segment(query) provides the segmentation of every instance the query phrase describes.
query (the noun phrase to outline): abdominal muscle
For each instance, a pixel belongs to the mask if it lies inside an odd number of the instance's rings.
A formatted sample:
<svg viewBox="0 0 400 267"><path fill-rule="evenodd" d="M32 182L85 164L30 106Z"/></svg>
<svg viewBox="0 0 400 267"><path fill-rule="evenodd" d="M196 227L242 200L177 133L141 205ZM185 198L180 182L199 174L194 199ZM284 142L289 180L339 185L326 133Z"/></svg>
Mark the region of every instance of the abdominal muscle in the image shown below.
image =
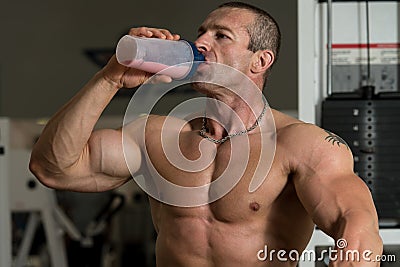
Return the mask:
<svg viewBox="0 0 400 267"><path fill-rule="evenodd" d="M259 250L264 248L265 240L263 233L254 223L242 224L244 225L218 221L211 219L187 216L173 219L169 219L165 218L159 231L156 246L157 267L181 266L190 267L233 266L265 266L265 262L258 260L257 253Z"/></svg>
<svg viewBox="0 0 400 267"><path fill-rule="evenodd" d="M153 199L150 200L154 221L158 234L156 246L157 267L226 267L254 267L258 266L291 267L297 264L292 261L278 261L275 257L272 262L258 257L259 251L268 246L268 250L295 249L301 252L306 245L313 228L308 218L300 216L294 212L293 216L297 216L297 221L293 218L288 218L276 213L276 209L285 208L272 205L265 207L265 203L261 204L262 208L258 211L251 210L251 205L224 205L224 198L211 204L193 208L185 208L175 207L163 204ZM298 238L298 232L302 232L302 237ZM223 207L224 211L218 212ZM297 225L292 225L295 220Z"/></svg>

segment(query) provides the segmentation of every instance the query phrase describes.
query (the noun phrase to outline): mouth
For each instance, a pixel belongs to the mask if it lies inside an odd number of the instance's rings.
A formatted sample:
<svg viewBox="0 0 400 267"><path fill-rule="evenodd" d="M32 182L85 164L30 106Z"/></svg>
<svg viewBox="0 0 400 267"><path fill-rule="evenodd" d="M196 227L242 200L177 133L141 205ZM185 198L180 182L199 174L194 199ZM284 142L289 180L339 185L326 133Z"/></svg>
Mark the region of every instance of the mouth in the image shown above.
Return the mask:
<svg viewBox="0 0 400 267"><path fill-rule="evenodd" d="M206 60L202 62L198 62L200 63L198 64L196 72L199 73L203 73L208 70L209 70L211 62L210 62Z"/></svg>
<svg viewBox="0 0 400 267"><path fill-rule="evenodd" d="M204 57L204 62L208 63L212 62L216 62L215 54L210 51L203 51L202 54Z"/></svg>

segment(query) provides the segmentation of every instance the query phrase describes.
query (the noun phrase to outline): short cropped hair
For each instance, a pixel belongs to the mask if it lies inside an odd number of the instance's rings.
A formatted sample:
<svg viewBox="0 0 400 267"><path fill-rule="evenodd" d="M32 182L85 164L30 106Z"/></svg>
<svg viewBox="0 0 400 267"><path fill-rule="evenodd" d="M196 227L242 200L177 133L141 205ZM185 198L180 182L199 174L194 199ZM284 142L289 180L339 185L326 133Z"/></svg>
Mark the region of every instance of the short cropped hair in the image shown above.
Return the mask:
<svg viewBox="0 0 400 267"><path fill-rule="evenodd" d="M281 41L281 33L278 25L274 18L270 14L263 10L259 8L249 4L241 2L229 2L221 5L217 8L235 8L244 9L249 11L256 15L253 23L247 26L247 30L249 34L250 38L248 49L253 52L267 49L272 51L275 57L273 64L277 61L280 49Z"/></svg>

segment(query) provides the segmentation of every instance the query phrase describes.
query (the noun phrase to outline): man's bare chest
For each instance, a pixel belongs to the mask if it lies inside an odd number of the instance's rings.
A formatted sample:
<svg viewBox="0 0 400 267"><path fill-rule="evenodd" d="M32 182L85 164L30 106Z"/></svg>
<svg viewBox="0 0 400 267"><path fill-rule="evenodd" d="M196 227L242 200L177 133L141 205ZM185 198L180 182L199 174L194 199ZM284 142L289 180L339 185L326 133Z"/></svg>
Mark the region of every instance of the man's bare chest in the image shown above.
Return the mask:
<svg viewBox="0 0 400 267"><path fill-rule="evenodd" d="M265 216L268 212L271 205L283 189L287 181L287 174L281 172L281 167L279 161L272 163L262 162L262 151L259 145L255 142L248 144L249 148L235 151L233 144L229 143L217 147L207 140L199 138L192 140L180 140L178 150L176 143L168 142L162 145L148 145L148 155L147 159L148 179L155 179L159 200L167 204L171 204L171 200L176 204L171 206L191 207L208 206L206 217L215 218L227 221L237 221L249 216ZM183 210L176 209L177 212L191 213L188 209ZM251 187L254 183L259 183L255 191ZM180 188L181 190L172 190L171 186ZM165 182L158 182L161 178ZM180 216L185 214L176 214ZM194 205L186 205L191 203Z"/></svg>

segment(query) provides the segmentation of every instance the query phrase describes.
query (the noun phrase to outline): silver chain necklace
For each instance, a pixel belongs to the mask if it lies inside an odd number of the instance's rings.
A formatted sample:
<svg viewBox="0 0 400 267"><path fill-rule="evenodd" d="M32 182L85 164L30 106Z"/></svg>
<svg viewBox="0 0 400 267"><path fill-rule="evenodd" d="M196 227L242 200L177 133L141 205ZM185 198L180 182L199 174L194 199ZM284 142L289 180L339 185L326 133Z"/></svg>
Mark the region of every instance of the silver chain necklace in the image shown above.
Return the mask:
<svg viewBox="0 0 400 267"><path fill-rule="evenodd" d="M206 120L206 116L203 117L203 120L202 127L199 133L201 137L202 137L216 144L221 144L235 136L237 136L244 135L255 129L259 124L265 114L265 113L267 109L267 102L266 104L265 102L264 107L262 112L256 120L254 124L249 128L241 131L230 134L220 139L215 139L207 135Z"/></svg>

